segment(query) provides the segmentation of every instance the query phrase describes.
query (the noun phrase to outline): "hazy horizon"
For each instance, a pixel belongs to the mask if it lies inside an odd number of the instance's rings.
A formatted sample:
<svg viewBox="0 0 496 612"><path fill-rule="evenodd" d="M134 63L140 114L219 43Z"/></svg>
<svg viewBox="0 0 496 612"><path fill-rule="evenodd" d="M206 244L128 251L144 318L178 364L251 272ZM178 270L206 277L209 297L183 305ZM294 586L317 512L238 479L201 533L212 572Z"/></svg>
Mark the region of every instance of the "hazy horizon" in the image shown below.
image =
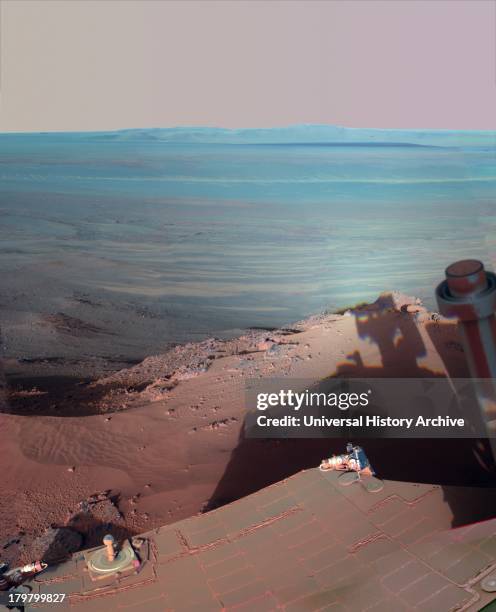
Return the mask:
<svg viewBox="0 0 496 612"><path fill-rule="evenodd" d="M401 132L420 133L430 133L437 132L444 133L448 132L469 133L496 133L496 128L481 129L427 128L386 128L371 126L347 126L330 123L325 124L311 123L296 123L276 126L231 127L227 127L212 125L213 126L197 124L183 125L138 125L107 129L90 129L42 130L22 130L14 131L12 130L0 131L0 135L7 134L72 134L107 133L153 130L206 130L216 130L228 132L247 132L261 130L267 131L276 130L290 130L296 128L310 127L313 128L338 128L347 130L366 131Z"/></svg>
<svg viewBox="0 0 496 612"><path fill-rule="evenodd" d="M426 129L420 128L387 128L346 126L334 124L323 124L302 123L267 127L263 126L246 128L242 127L230 127L198 125L145 126L136 126L110 129L64 130L47 130L29 131L25 130L13 131L0 131L0 136L31 135L49 136L62 135L98 135L154 132L169 133L214 133L221 136L245 136L257 133L301 134L305 130L309 131L311 135L308 140L309 144L315 144L320 141L315 139L321 130L321 136L332 130L339 131L346 141L360 143L360 140L355 140L351 135L368 134L371 142L374 135L381 133L385 136L386 141L397 142L393 138L402 134L415 140L419 135L424 139L429 136L438 136L442 138L449 135L469 135L480 136L485 140L490 137L489 146L494 146L496 142L496 129L461 129L439 128ZM342 142L333 136L328 142ZM164 142L168 142L165 138L161 138ZM293 144L298 144L297 139ZM286 145L291 143L287 140ZM278 141L274 140L274 144Z"/></svg>

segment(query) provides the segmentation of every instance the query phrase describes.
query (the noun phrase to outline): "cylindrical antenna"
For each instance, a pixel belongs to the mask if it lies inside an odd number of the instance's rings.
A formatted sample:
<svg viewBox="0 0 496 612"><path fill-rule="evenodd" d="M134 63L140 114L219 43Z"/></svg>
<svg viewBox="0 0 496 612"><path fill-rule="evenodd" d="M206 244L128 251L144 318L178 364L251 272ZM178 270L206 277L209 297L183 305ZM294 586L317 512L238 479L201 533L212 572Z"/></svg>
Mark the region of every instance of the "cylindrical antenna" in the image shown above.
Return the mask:
<svg viewBox="0 0 496 612"><path fill-rule="evenodd" d="M109 534L108 534L104 536L103 541L104 546L105 544L106 550L107 558L109 562L113 562L115 558L115 541L113 536Z"/></svg>
<svg viewBox="0 0 496 612"><path fill-rule="evenodd" d="M450 265L445 271L446 279L436 288L436 296L440 313L447 317L457 317L470 373L474 379L478 398L488 435L491 439L491 446L494 458L496 458L496 441L494 437L496 430L496 324L495 312L496 306L496 275L485 270L483 263L477 260L461 260Z"/></svg>

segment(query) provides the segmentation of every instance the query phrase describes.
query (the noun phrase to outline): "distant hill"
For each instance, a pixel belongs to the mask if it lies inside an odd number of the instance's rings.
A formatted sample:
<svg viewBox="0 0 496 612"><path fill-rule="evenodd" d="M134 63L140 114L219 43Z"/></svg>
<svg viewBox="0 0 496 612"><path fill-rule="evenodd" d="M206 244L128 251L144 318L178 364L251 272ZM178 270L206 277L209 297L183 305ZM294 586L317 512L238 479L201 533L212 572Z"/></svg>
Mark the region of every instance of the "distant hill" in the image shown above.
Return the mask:
<svg viewBox="0 0 496 612"><path fill-rule="evenodd" d="M290 144L309 145L313 144L330 145L350 144L363 145L369 144L386 145L461 146L481 146L492 147L496 146L496 131L408 130L362 129L323 125L299 125L279 128L243 129L232 130L217 128L186 127L126 130L98 136L128 139L143 139L177 143L218 144Z"/></svg>
<svg viewBox="0 0 496 612"><path fill-rule="evenodd" d="M244 129L229 129L205 127L184 127L129 129L107 132L78 132L40 133L36 135L51 139L67 138L71 139L76 138L111 141L150 141L181 144L281 145L300 145L342 146L346 145L365 146L404 146L471 147L496 148L496 131L419 130L405 130L358 128L351 128L328 125L297 125L285 127ZM0 134L0 138L25 137L33 137L34 133L17 134Z"/></svg>

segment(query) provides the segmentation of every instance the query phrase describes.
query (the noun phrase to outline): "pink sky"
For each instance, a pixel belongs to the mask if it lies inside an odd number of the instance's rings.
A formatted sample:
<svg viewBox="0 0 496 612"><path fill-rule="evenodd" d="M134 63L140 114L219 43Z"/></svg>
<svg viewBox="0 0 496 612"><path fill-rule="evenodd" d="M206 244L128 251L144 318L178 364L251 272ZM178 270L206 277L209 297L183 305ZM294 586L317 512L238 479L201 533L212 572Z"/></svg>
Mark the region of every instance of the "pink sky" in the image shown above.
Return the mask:
<svg viewBox="0 0 496 612"><path fill-rule="evenodd" d="M327 123L358 127L409 128L496 129L496 3L492 0L368 0L300 2L252 1L101 1L4 0L1 5L1 70L0 131L84 130L155 126L202 125L226 127L267 127L303 123Z"/></svg>

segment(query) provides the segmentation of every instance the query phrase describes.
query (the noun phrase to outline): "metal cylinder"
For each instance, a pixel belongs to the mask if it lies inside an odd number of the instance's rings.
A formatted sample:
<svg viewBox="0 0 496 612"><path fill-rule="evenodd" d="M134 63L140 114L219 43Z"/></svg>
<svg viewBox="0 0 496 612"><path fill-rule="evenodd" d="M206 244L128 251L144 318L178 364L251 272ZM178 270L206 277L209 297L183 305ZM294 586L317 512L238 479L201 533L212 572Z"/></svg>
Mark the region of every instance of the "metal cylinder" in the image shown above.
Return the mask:
<svg viewBox="0 0 496 612"><path fill-rule="evenodd" d="M457 297L462 297L483 291L487 286L487 276L482 262L475 260L462 260L450 265L445 271L446 279L451 295Z"/></svg>
<svg viewBox="0 0 496 612"><path fill-rule="evenodd" d="M115 558L115 546L114 548L115 541L112 535L108 534L104 536L103 541L104 546L105 544L106 550L107 559L109 562L113 562Z"/></svg>
<svg viewBox="0 0 496 612"><path fill-rule="evenodd" d="M485 270L482 262L475 260L462 260L451 264L445 271L446 279L436 288L436 297L440 313L447 317L454 317L458 319L462 339L470 373L475 380L477 395L486 429L489 437L494 436L496 429L496 322L495 314L496 306L496 275ZM496 445L495 440L490 441L495 457Z"/></svg>
<svg viewBox="0 0 496 612"><path fill-rule="evenodd" d="M450 265L446 270L446 279L437 287L436 294L438 304L441 314L448 317L456 317L460 322L471 375L475 378L496 378L496 320L494 315L496 307L496 277L493 273L485 271L482 263L475 260L463 260Z"/></svg>

